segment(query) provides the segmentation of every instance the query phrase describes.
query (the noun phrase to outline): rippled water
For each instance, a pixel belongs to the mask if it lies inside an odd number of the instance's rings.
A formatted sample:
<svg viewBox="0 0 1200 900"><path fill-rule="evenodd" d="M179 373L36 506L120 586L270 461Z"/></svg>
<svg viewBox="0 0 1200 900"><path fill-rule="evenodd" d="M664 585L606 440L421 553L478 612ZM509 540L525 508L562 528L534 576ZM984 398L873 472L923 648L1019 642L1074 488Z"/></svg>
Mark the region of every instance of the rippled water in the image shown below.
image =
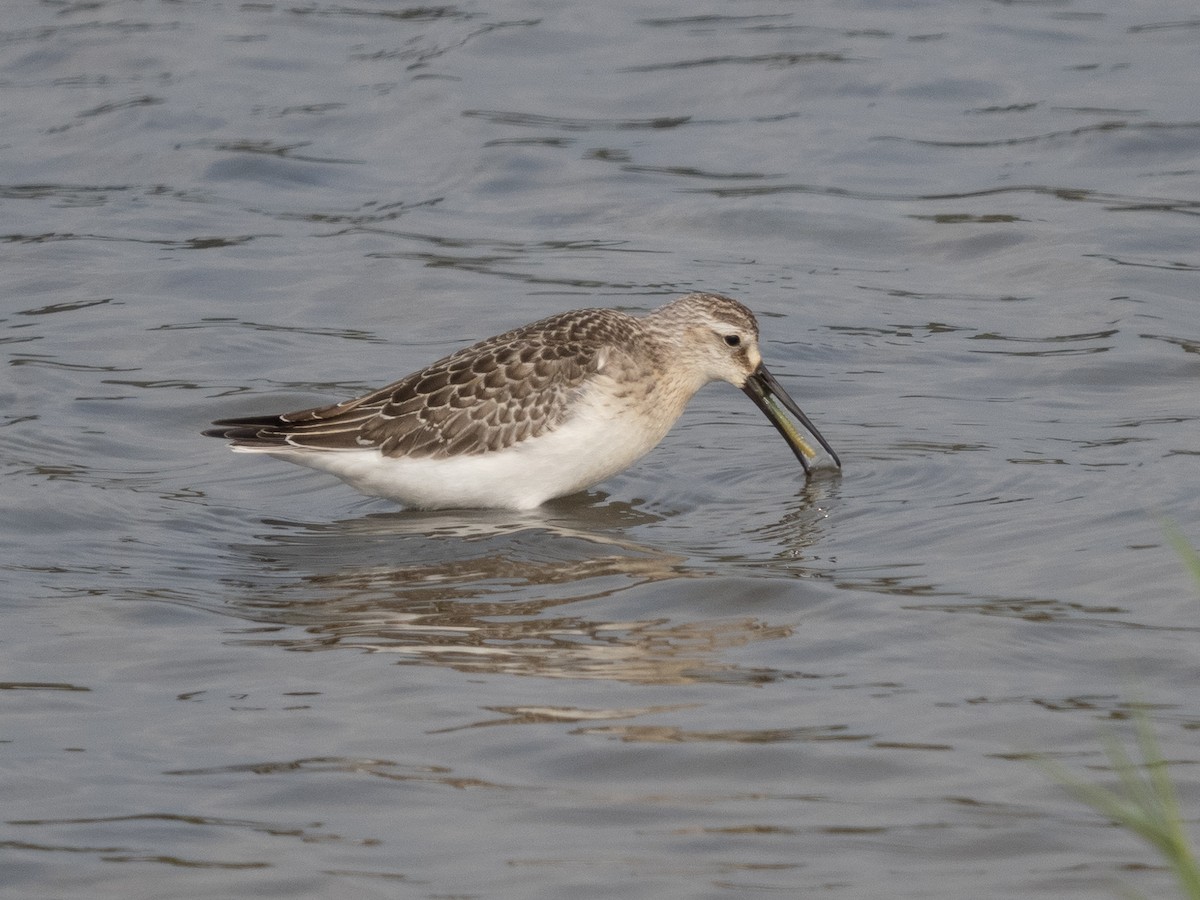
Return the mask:
<svg viewBox="0 0 1200 900"><path fill-rule="evenodd" d="M1200 816L1197 592L1163 534L1164 519L1199 539L1200 129L1193 85L1200 21L1180 4L978 3L503 4L19 2L0 25L0 232L4 278L0 442L4 471L0 891L15 897L369 896L558 898L568 896L1102 897L1126 885L1159 897L1174 889L1152 853L1051 786L1027 755L1049 753L1107 783L1102 736L1139 704L1148 707L1192 823ZM318 473L232 454L197 433L212 418L297 408L381 384L467 342L567 307L607 304L642 310L693 288L733 293L760 313L768 362L844 457L844 476L803 482L790 451L738 391L709 387L652 456L591 492L529 513L413 513L365 499Z"/></svg>

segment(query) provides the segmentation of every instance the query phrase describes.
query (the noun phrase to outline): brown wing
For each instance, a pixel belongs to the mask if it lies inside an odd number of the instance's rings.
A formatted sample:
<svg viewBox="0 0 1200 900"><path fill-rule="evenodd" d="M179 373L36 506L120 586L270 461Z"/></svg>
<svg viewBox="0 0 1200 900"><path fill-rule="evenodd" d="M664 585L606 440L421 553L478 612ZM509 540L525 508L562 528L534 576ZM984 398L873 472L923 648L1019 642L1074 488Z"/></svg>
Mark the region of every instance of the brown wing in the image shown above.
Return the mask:
<svg viewBox="0 0 1200 900"><path fill-rule="evenodd" d="M334 451L376 448L391 457L438 458L499 450L554 429L568 417L572 398L598 370L602 348L626 344L634 334L629 316L611 309L594 309L563 313L472 345L373 393L336 404L274 416L219 420L205 434L233 440L237 446L266 449L292 447Z"/></svg>

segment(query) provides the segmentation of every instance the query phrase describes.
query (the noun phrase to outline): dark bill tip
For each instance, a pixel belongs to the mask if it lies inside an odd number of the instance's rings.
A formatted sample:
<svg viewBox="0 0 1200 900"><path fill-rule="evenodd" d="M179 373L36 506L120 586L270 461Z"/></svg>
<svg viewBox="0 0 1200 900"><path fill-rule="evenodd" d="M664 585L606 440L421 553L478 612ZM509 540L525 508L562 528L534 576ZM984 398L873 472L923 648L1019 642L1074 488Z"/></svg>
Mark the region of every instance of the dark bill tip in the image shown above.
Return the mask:
<svg viewBox="0 0 1200 900"><path fill-rule="evenodd" d="M806 473L810 472L813 466L822 456L808 442L787 416L792 416L823 449L839 470L842 465L837 454L811 421L766 368L761 364L747 379L743 390L763 412L787 442L800 462Z"/></svg>

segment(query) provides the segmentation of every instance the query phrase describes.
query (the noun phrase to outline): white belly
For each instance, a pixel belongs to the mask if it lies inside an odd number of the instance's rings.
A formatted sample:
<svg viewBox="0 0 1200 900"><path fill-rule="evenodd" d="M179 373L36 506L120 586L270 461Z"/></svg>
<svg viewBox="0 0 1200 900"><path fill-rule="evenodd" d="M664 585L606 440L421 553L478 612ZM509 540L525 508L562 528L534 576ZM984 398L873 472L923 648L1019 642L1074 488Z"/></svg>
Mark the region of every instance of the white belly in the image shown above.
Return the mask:
<svg viewBox="0 0 1200 900"><path fill-rule="evenodd" d="M673 422L628 415L612 415L597 406L590 406L555 430L501 451L442 459L385 458L376 450L348 451L287 450L270 452L273 456L333 474L365 494L382 497L416 508L496 508L531 509L550 499L578 492L620 471L652 449L660 441Z"/></svg>

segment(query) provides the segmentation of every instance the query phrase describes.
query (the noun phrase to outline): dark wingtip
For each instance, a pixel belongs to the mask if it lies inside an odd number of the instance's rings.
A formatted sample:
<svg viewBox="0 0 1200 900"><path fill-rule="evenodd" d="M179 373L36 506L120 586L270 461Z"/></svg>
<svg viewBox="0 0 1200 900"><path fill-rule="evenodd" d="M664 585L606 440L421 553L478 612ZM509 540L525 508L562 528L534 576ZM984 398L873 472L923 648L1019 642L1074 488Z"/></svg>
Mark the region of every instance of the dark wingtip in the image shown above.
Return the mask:
<svg viewBox="0 0 1200 900"><path fill-rule="evenodd" d="M274 431L285 423L279 416L266 416L215 420L211 423L214 427L203 430L201 434L208 437L261 445L281 443L285 441L286 435Z"/></svg>

